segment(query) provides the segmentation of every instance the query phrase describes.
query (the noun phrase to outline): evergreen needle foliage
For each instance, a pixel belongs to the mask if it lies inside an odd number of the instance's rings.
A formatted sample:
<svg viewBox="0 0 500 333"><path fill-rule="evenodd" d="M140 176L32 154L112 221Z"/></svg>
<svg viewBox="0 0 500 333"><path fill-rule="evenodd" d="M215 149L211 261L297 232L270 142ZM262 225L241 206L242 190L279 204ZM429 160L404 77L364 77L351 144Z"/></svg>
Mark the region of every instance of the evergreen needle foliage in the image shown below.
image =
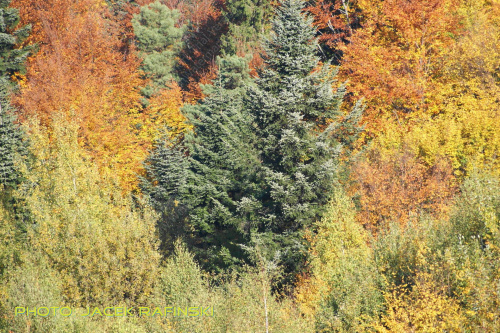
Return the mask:
<svg viewBox="0 0 500 333"><path fill-rule="evenodd" d="M17 28L19 21L19 14L17 9L9 8L11 0L2 0L0 3L0 189L6 190L5 194L0 196L5 201L7 190L11 189L18 185L21 180L21 176L19 168L15 161L20 156L26 155L27 150L23 138L23 134L16 122L16 118L15 110L10 103L10 96L16 87L16 83L11 80L11 77L25 72L25 60L33 50L33 46L21 47L15 47L24 41L28 36L31 29L29 25Z"/></svg>
<svg viewBox="0 0 500 333"><path fill-rule="evenodd" d="M21 176L19 168L16 165L16 158L26 154L26 147L23 141L23 135L22 131L16 123L16 116L13 109L10 105L7 90L10 85L7 79L4 77L0 79L0 112L0 186L4 186L6 188L12 188L19 184Z"/></svg>
<svg viewBox="0 0 500 333"><path fill-rule="evenodd" d="M176 26L180 13L176 10L172 10L158 0L152 4L141 7L140 13L134 16L132 23L137 41L137 45L143 60L142 68L146 74L151 80L151 84L142 90L145 96L150 97L161 88L165 88L168 83L174 79L172 72L175 58L181 47L181 38L185 29Z"/></svg>
<svg viewBox="0 0 500 333"><path fill-rule="evenodd" d="M419 332L500 332L500 42L500 0L359 0L0 0L0 332L80 333L229 332Z"/></svg>
<svg viewBox="0 0 500 333"><path fill-rule="evenodd" d="M198 258L211 268L228 266L234 263L237 258L242 258L240 243L246 243L250 226L248 216L251 212L252 195L255 191L255 179L258 168L253 142L250 118L242 113L243 99L246 89L245 82L249 82L248 65L244 59L234 56L219 61L220 73L213 85L206 85L204 91L207 97L198 104L185 106L184 111L190 122L194 127L194 131L185 135L182 150L176 145L160 145L150 157L147 169L156 186L145 183L145 188L156 205L167 219L163 228L165 237L182 229L189 239L189 243L197 248ZM171 220L172 201L181 203L174 211L185 211L187 216L176 214L177 220ZM180 226L186 217L187 226Z"/></svg>
<svg viewBox="0 0 500 333"><path fill-rule="evenodd" d="M222 38L222 50L224 54L237 54L239 50L246 52L255 48L258 44L260 37L269 30L269 25L272 14L272 0L227 0L225 3L225 10L224 15L229 26L228 31Z"/></svg>
<svg viewBox="0 0 500 333"><path fill-rule="evenodd" d="M1 76L7 75L8 78L17 73L23 74L25 71L25 62L30 53L33 51L34 46L30 46L18 48L16 46L24 41L29 35L31 28L30 24L17 28L20 19L18 10L14 8L9 7L11 0L0 0L0 72Z"/></svg>
<svg viewBox="0 0 500 333"><path fill-rule="evenodd" d="M151 155L148 168L152 183L145 185L157 207L185 209L185 214L176 221L169 221L170 226L183 224L191 244L197 248L198 257L211 268L226 267L248 259L248 246L263 244L268 260L282 252L282 260L293 272L303 259L304 249L301 232L322 215L324 205L330 200L336 183L337 158L342 149L341 141L350 142L360 131L358 124L362 110L358 104L347 117L342 117L340 108L345 91L344 86L333 92L335 73L328 64L321 65L316 54L317 43L311 20L302 15L302 1L284 1L278 11L273 26L274 34L265 44L267 66L256 81L250 79L243 58L229 57L220 62L220 73L213 86L205 86L206 98L196 105L184 107L184 111L193 126L193 132L186 135L183 144L185 150L175 152L175 147L162 145ZM167 202L180 202L180 208Z"/></svg>
<svg viewBox="0 0 500 333"><path fill-rule="evenodd" d="M264 59L267 67L261 72L255 88L250 89L248 100L249 113L254 117L259 156L264 177L261 186L260 201L262 205L260 231L273 233L279 238L288 242L290 238L301 239L300 235L289 235L299 232L321 217L325 204L330 200L336 183L337 175L338 157L342 149L342 142L350 142L361 131L358 125L362 110L359 104L342 121L340 108L345 92L344 85L335 91L331 89L335 82L335 71L327 64L321 64L316 54L317 44L311 18L305 17L302 13L303 1L287 0L278 8L273 25L273 33L264 46L266 54Z"/></svg>

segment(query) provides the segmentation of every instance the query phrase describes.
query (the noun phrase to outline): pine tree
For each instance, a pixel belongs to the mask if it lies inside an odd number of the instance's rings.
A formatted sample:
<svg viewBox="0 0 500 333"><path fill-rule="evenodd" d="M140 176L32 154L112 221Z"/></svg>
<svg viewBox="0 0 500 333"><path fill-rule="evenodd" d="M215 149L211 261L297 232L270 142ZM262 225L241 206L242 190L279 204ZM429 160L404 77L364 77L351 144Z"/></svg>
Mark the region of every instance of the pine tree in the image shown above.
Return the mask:
<svg viewBox="0 0 500 333"><path fill-rule="evenodd" d="M335 82L335 72L329 64L321 65L316 54L318 46L311 18L307 18L302 12L303 0L284 0L277 10L271 37L264 43L266 67L260 74L255 87L249 89L248 108L256 124L257 148L260 153L261 165L264 176L260 198L262 209L259 214L262 218L258 232L265 234L270 248L279 249L288 268L292 269L297 266L300 255L301 232L323 216L324 208L331 198L338 181L338 158L344 143L350 144L360 130L358 123L361 117L362 109L359 103L348 116L343 117L340 108L345 92L344 85L335 91L331 89Z"/></svg>
<svg viewBox="0 0 500 333"><path fill-rule="evenodd" d="M185 29L175 26L181 14L176 10L172 10L158 1L142 7L139 14L135 15L132 21L140 55L144 58L142 68L147 76L151 78L151 84L143 90L144 96L149 97L162 88L165 88L170 81L174 80L173 70L175 63L175 57L180 50L181 46L181 38Z"/></svg>
<svg viewBox="0 0 500 333"><path fill-rule="evenodd" d="M179 205L179 199L181 196L180 190L185 184L188 166L186 152L182 142L182 138L177 138L173 139L165 137L159 140L156 144L153 150L144 163L144 167L146 171L146 176L141 178L141 189L148 197L151 204L160 215L159 221L157 226L161 242L161 250L165 253L171 253L174 249L175 241L179 238L184 238L189 232L184 222L187 217L189 212L183 204Z"/></svg>

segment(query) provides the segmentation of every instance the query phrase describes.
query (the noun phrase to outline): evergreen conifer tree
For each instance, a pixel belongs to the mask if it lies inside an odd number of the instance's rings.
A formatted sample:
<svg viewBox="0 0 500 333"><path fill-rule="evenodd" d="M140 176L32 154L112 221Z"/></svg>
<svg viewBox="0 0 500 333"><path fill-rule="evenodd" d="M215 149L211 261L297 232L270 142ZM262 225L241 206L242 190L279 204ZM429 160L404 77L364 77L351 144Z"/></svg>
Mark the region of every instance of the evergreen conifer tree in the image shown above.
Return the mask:
<svg viewBox="0 0 500 333"><path fill-rule="evenodd" d="M10 78L15 74L25 72L25 60L33 49L33 46L16 48L16 45L24 41L28 36L31 28L29 25L16 29L19 22L19 14L17 9L9 8L10 0L0 0L0 106L0 184L7 188L12 188L20 182L20 174L15 165L14 161L17 155L22 155L26 153L26 147L23 141L23 136L19 126L15 125L16 117L13 108L10 103L10 95L17 86Z"/></svg>
<svg viewBox="0 0 500 333"><path fill-rule="evenodd" d="M226 0L225 7L224 16L229 25L229 30L221 39L223 54L236 54L238 50L246 52L257 46L261 37L269 30L267 27L273 14L271 0Z"/></svg>
<svg viewBox="0 0 500 333"><path fill-rule="evenodd" d="M15 163L16 155L25 151L26 148L23 142L23 137L22 132L18 125L15 123L16 117L10 104L7 91L7 88L10 84L7 79L4 77L0 79L0 184L7 188L11 188L17 185L20 180L19 170L16 168Z"/></svg>
<svg viewBox="0 0 500 333"><path fill-rule="evenodd" d="M316 54L317 43L311 20L302 15L302 0L284 0L274 22L274 33L265 45L267 66L256 81L249 79L240 58L233 56L222 61L219 76L212 85L204 86L207 97L198 104L186 106L184 110L193 127L193 132L186 135L182 145L186 150L177 150L172 147L160 146L149 159L148 172L152 180L146 188L156 207L167 207L185 213L171 221L172 225L182 225L200 259L210 268L227 267L246 260L258 249L259 255L272 259L281 253L281 260L289 273L293 273L304 260L305 250L302 232L321 217L338 183L338 162L341 151L349 147L361 129L358 124L363 110L359 104L345 117L340 109L345 92L344 85L334 91L335 71L327 64L321 65Z"/></svg>
<svg viewBox="0 0 500 333"><path fill-rule="evenodd" d="M247 60L234 56L219 61L219 76L215 80L213 85L204 85L204 94L208 95L196 105L187 105L183 111L194 128L193 132L186 134L181 150L177 144L172 146L160 145L148 160L147 166L148 174L157 186L151 186L146 181L145 188L157 209L170 211L172 207L177 206L176 210L185 212L188 225L184 227L177 225L183 221L163 220L171 226L163 226L166 234L184 232L198 257L209 268L213 269L229 266L245 258L240 244L248 242L252 218L248 216L253 210L253 199L258 163L255 152L250 118L241 113L247 83L250 79ZM175 218L183 220L182 214L178 214Z"/></svg>
<svg viewBox="0 0 500 333"><path fill-rule="evenodd" d="M181 27L175 26L181 14L176 10L172 10L158 1L141 7L140 13L134 16L132 22L137 41L137 45L141 56L144 58L142 68L147 76L151 78L152 83L143 90L145 97L150 97L161 88L165 88L169 81L174 80L173 69L175 62L175 57L180 50L181 46L181 39L185 29Z"/></svg>
<svg viewBox="0 0 500 333"><path fill-rule="evenodd" d="M12 82L4 76L0 78L0 206L3 206L10 215L18 221L25 221L29 219L29 213L25 207L24 198L16 194L16 190L25 179L20 166L25 162L28 155L28 143L24 132L17 123L17 119L16 110L11 106L9 97L12 86ZM22 231L24 232L24 226L20 225Z"/></svg>
<svg viewBox="0 0 500 333"><path fill-rule="evenodd" d="M17 28L20 19L18 10L13 8L8 8L12 0L0 0L0 76L2 77L6 75L9 78L16 73L21 73L22 75L25 71L25 62L30 53L33 50L34 46L28 46L20 48L15 47L28 37L31 28L30 24L23 27Z"/></svg>
<svg viewBox="0 0 500 333"><path fill-rule="evenodd" d="M335 72L329 64L320 64L319 58L316 54L318 46L311 18L307 18L302 12L304 2L300 0L284 0L277 9L271 37L264 44L265 54L264 59L266 66L260 74L255 86L249 89L248 110L255 122L257 141L263 175L262 191L259 197L261 204L259 232L265 235L271 252L280 251L289 269L294 269L300 260L301 232L322 217L324 209L331 198L337 182L338 157L344 142L349 143L360 131L358 124L363 110L359 104L354 108L350 114L344 117L340 109L345 92L344 85L335 91L331 88L335 83Z"/></svg>

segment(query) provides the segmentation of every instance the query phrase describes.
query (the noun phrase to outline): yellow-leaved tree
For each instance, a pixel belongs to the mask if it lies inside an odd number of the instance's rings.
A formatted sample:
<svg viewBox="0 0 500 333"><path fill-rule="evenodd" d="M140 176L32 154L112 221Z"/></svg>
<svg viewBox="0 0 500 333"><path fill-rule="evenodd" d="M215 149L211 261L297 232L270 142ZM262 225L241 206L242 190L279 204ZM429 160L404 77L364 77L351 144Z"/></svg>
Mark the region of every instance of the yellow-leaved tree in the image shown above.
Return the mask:
<svg viewBox="0 0 500 333"><path fill-rule="evenodd" d="M317 234L311 238L311 275L303 279L299 284L296 297L302 311L309 320L315 321L317 332L360 332L371 326L376 320L383 307L382 284L382 279L376 268L372 250L368 244L368 234L356 220L356 210L350 198L345 194L339 191L335 196L322 220L316 224Z"/></svg>
<svg viewBox="0 0 500 333"><path fill-rule="evenodd" d="M395 284L394 281L388 285L388 289L385 293L386 310L379 323L373 326L376 332L403 332L416 333L463 332L463 326L465 322L465 317L459 303L448 290L450 289L437 273L441 268L435 263L429 261L430 249L424 241L417 238L414 244L416 251L413 263L407 263L408 270L414 275L411 283L405 283Z"/></svg>
<svg viewBox="0 0 500 333"><path fill-rule="evenodd" d="M436 86L429 109L431 117L422 120L407 137L407 141L430 165L439 156L446 156L451 160L455 175L460 178L470 174L474 168L492 168L496 176L500 176L500 167L498 156L500 145L500 46L498 42L500 38L500 1L476 1L464 0L459 8L460 15L463 19L464 32L447 52L441 76Z"/></svg>
<svg viewBox="0 0 500 333"><path fill-rule="evenodd" d="M158 140L162 138L173 139L180 135L191 128L186 122L186 118L180 111L183 105L183 93L181 89L176 83L172 83L167 89L162 89L149 100L149 104L144 111L144 129L141 131L145 141L151 146Z"/></svg>
<svg viewBox="0 0 500 333"><path fill-rule="evenodd" d="M31 215L32 223L27 227L28 243L32 251L41 253L51 267L60 274L62 290L65 302L74 306L121 304L143 305L152 294L157 276L160 256L157 251L158 245L155 228L155 215L147 206L140 203L132 203L131 199L122 195L119 186L111 179L102 177L88 155L78 144L78 123L60 114L55 117L51 141L46 130L31 120L29 129L34 159L30 169L26 173L28 187L25 191L26 205Z"/></svg>

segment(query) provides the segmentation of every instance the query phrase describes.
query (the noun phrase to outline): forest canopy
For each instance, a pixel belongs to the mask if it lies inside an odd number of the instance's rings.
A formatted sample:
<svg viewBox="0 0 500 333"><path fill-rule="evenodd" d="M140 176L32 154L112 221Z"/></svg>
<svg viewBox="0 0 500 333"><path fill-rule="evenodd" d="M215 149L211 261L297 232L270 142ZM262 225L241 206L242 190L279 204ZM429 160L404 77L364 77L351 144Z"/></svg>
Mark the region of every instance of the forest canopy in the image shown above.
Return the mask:
<svg viewBox="0 0 500 333"><path fill-rule="evenodd" d="M13 332L500 332L500 41L500 1L477 0L79 0L0 0L0 331Z"/></svg>

